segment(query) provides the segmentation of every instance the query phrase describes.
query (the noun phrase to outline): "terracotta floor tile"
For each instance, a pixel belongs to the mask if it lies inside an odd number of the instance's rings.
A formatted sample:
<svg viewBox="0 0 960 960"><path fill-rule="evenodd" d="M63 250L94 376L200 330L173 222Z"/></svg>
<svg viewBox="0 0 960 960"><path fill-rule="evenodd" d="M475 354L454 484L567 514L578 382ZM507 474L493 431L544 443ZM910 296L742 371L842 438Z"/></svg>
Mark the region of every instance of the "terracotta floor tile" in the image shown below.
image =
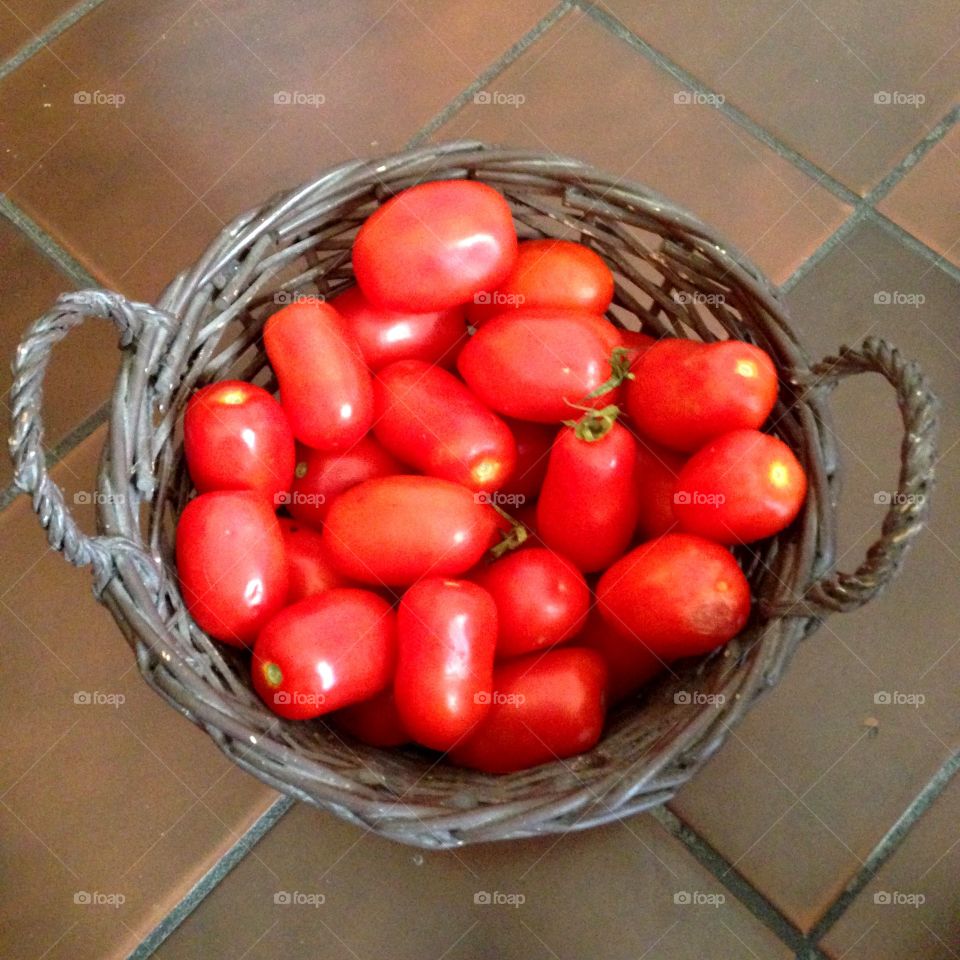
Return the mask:
<svg viewBox="0 0 960 960"><path fill-rule="evenodd" d="M4 7L0 7L0 63L15 54L24 44L28 43L32 35L30 29L23 23L21 19L10 10Z"/></svg>
<svg viewBox="0 0 960 960"><path fill-rule="evenodd" d="M605 0L602 4L649 42L785 142L851 188L865 194L952 108L960 87L960 14L955 4L940 0L924 5L922 15L906 17L901 3L890 0L865 5L855 0L751 0L732 9L724 4L704 5L691 0L634 5L627 0Z"/></svg>
<svg viewBox="0 0 960 960"><path fill-rule="evenodd" d="M361 6L291 0L264 8L229 1L154 4L144 0L108 0L0 85L0 104L9 111L9 154L0 158L0 185L97 275L122 291L150 299L238 213L340 161L397 149L551 8L547 0L487 3L482 17L464 17L454 8L424 2L379 2Z"/></svg>
<svg viewBox="0 0 960 960"><path fill-rule="evenodd" d="M566 16L490 85L491 103L471 103L436 133L436 139L466 137L579 157L626 179L644 182L693 210L724 233L777 281L785 279L843 220L846 207L710 106L674 101L682 91L676 81L578 11ZM522 100L505 100L510 94Z"/></svg>
<svg viewBox="0 0 960 960"><path fill-rule="evenodd" d="M0 8L0 62L15 54L19 49L33 40L56 20L75 6L75 0L6 0Z"/></svg>
<svg viewBox="0 0 960 960"><path fill-rule="evenodd" d="M422 852L365 834L308 807L298 804L156 953L157 959L246 957L250 960L319 949L328 957L505 958L653 957L676 960L706 956L756 956L769 960L792 955L650 817L634 817L623 823L565 837L483 845L452 852ZM513 901L476 904L475 896L483 893ZM719 894L725 902L702 902ZM686 895L693 903L675 903Z"/></svg>
<svg viewBox="0 0 960 960"><path fill-rule="evenodd" d="M955 779L915 825L904 842L829 932L823 943L826 953L835 960L913 960L953 960L960 949L960 853L960 780Z"/></svg>
<svg viewBox="0 0 960 960"><path fill-rule="evenodd" d="M93 321L84 324L55 349L46 382L43 415L47 448L52 447L109 398L117 365L116 335L106 323ZM0 219L0 333L0 353L4 357L0 373L0 405L4 434L8 432L10 412L8 391L12 382L10 363L15 349L29 324L51 307L57 296L72 289L74 283L37 249L30 239L5 219ZM5 450L0 460L0 489L12 480L12 469Z"/></svg>
<svg viewBox="0 0 960 960"><path fill-rule="evenodd" d="M1 702L9 724L18 730L0 759L0 812L4 844L17 868L15 897L5 897L0 909L5 940L4 957L74 957L126 956L268 806L276 794L226 761L210 740L153 693L140 678L132 653L109 614L92 597L89 571L73 569L49 549L26 498L16 501L0 518L0 527L5 545L0 602L0 632L5 640L5 677ZM71 505L76 494L90 489L104 435L102 428L54 470ZM77 509L87 530L92 528L92 507Z"/></svg>
<svg viewBox="0 0 960 960"><path fill-rule="evenodd" d="M960 336L955 321L958 285L873 227L862 227L799 283L791 296L797 326L815 358L871 334L887 337L920 362L941 394L943 405L941 455L931 523L909 556L902 577L880 598L856 613L832 616L800 650L781 685L759 704L710 764L676 799L673 807L799 925L809 928L925 783L960 743L956 709L956 677L960 671L960 631L954 586L960 573L960 376ZM843 385L835 395L836 431L845 468L845 486L840 503L842 569L853 570L878 530L883 508L874 499L893 489L898 469L899 421L892 393L878 377L863 377ZM875 295L882 293L924 296L922 306L874 304ZM880 724L873 736L865 723L871 717Z"/></svg>
<svg viewBox="0 0 960 960"><path fill-rule="evenodd" d="M960 126L955 126L878 205L878 209L954 264L960 267Z"/></svg>

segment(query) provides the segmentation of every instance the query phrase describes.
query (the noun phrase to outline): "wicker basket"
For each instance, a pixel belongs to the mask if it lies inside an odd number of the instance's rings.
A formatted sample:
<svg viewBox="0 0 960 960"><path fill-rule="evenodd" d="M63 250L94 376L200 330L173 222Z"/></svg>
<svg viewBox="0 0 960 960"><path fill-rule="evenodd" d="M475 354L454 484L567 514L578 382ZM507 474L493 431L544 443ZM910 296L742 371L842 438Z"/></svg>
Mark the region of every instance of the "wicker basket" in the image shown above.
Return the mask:
<svg viewBox="0 0 960 960"><path fill-rule="evenodd" d="M917 367L875 337L812 366L790 328L784 303L757 270L700 220L642 186L621 181L576 161L459 141L344 165L239 217L219 236L194 267L175 278L154 308L99 289L66 294L27 332L16 358L11 447L18 487L29 494L51 544L73 564L93 566L96 596L109 608L131 644L145 680L182 713L201 726L236 763L280 791L401 842L433 848L589 828L664 803L716 750L760 694L776 684L797 645L831 612L855 609L877 594L896 573L906 547L921 527L932 482L936 429L936 402ZM771 429L795 450L811 479L805 510L788 531L739 554L757 600L748 628L721 652L676 666L611 716L601 744L585 755L499 778L460 770L417 750L382 751L353 742L321 722L282 722L266 709L251 690L244 656L213 642L191 622L178 591L171 550L174 521L192 491L183 463L180 421L185 402L197 386L233 376L272 385L260 339L264 318L298 293L332 294L352 282L350 247L359 224L387 197L422 180L465 177L481 179L507 195L521 237L557 236L578 239L601 254L617 276L615 319L651 333L711 339L728 335L752 341L771 353L780 370L781 394ZM53 346L88 315L114 321L124 350L98 481L98 537L79 531L45 465L40 409L45 369ZM882 374L896 390L905 430L898 490L865 561L853 575L834 570L837 465L826 401L839 380L868 370Z"/></svg>

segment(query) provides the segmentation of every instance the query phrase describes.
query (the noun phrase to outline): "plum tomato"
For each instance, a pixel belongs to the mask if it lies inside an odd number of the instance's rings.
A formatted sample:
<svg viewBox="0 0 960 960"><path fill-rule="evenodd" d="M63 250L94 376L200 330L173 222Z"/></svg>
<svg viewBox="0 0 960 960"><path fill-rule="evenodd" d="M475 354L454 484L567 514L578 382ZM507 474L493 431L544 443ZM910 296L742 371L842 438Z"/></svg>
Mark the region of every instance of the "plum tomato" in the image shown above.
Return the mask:
<svg viewBox="0 0 960 960"><path fill-rule="evenodd" d="M291 515L302 522L317 527L321 526L333 501L339 494L365 480L404 472L404 466L380 445L372 435L367 435L342 452L323 452L298 444L295 476L290 495L286 500L286 506Z"/></svg>
<svg viewBox="0 0 960 960"><path fill-rule="evenodd" d="M579 243L555 239L535 239L519 242L516 262L512 271L495 292L483 291L468 308L467 319L476 328L498 313L512 308L555 307L578 309L602 315L611 302L614 289L613 275L603 260L591 249Z"/></svg>
<svg viewBox="0 0 960 960"><path fill-rule="evenodd" d="M516 444L512 433L502 419L481 403L459 379L447 371L419 360L405 360L381 369L374 382L375 436L384 448L422 472L461 484L473 490L498 490L513 475L517 458Z"/></svg>
<svg viewBox="0 0 960 960"><path fill-rule="evenodd" d="M583 624L590 604L590 590L582 574L569 560L548 549L533 547L526 547L507 554L488 565L479 567L472 575L473 580L488 591L496 604L500 623L496 657L503 659L536 651L561 643L573 637Z"/></svg>
<svg viewBox="0 0 960 960"><path fill-rule="evenodd" d="M297 720L310 719L372 697L389 686L393 673L396 651L396 614L385 599L367 590L348 588L334 588L287 607L271 619L258 634L253 650L252 675L254 688L266 705L281 717Z"/></svg>
<svg viewBox="0 0 960 960"><path fill-rule="evenodd" d="M591 749L599 741L603 728L605 709L606 666L600 653L584 648L563 647L505 661L495 669L488 713L469 737L447 755L454 764L492 774L508 773L573 756Z"/></svg>
<svg viewBox="0 0 960 960"><path fill-rule="evenodd" d="M423 183L402 191L377 209L360 228L353 246L353 266L359 286L370 303L393 310L423 312L442 310L469 302L479 290L494 291L512 270L517 256L517 239L509 206L501 193L478 181L452 180Z"/></svg>
<svg viewBox="0 0 960 960"><path fill-rule="evenodd" d="M750 612L750 586L729 550L713 541L683 533L672 533L640 545L613 564L600 578L596 591L598 610L612 627L665 661L703 654L725 643L742 630Z"/></svg>
<svg viewBox="0 0 960 960"><path fill-rule="evenodd" d="M344 731L364 743L380 748L399 746L410 742L411 738L404 726L398 712L393 690L387 689L371 698L342 709L331 715L329 719L339 729Z"/></svg>
<svg viewBox="0 0 960 960"><path fill-rule="evenodd" d="M683 339L664 339L650 347L633 367L634 378L626 385L626 407L634 426L646 437L669 448L683 452L695 451L710 439L734 429L760 427L773 409L778 389L776 369L769 355L754 345L736 339L707 344Z"/></svg>
<svg viewBox="0 0 960 960"><path fill-rule="evenodd" d="M346 328L356 342L369 368L374 372L395 361L413 359L452 368L460 348L468 338L464 309L460 306L424 313L399 312L376 307L368 302L358 287L353 287L331 299L328 303L342 316Z"/></svg>
<svg viewBox="0 0 960 960"><path fill-rule="evenodd" d="M488 711L498 627L497 607L487 591L473 582L429 577L417 582L404 593L397 610L397 661L394 690L398 713L405 728L417 743L439 751L449 750L467 736Z"/></svg>
<svg viewBox="0 0 960 960"><path fill-rule="evenodd" d="M290 604L335 587L351 585L335 568L328 557L324 539L318 531L291 518L279 517L279 522L283 536L288 569L289 585L286 603Z"/></svg>
<svg viewBox="0 0 960 960"><path fill-rule="evenodd" d="M368 480L342 493L332 504L324 525L327 548L336 567L352 580L379 585L398 586L408 585L427 575L453 577L473 567L497 538L500 518L494 509L481 501L483 496L452 482L434 477L398 475Z"/></svg>
<svg viewBox="0 0 960 960"><path fill-rule="evenodd" d="M714 439L691 457L680 472L675 489L673 509L682 529L726 544L747 543L769 537L787 527L799 513L806 495L807 479L804 470L789 447L776 437L754 430L735 430Z"/></svg>
<svg viewBox="0 0 960 960"><path fill-rule="evenodd" d="M679 474L686 460L685 456L640 438L637 443L637 461L634 486L637 499L638 511L637 534L643 540L655 538L680 527L674 513L674 495Z"/></svg>
<svg viewBox="0 0 960 960"><path fill-rule="evenodd" d="M286 602L289 580L282 533L272 505L263 494L251 491L214 491L201 494L187 504L178 521L175 547L176 561L182 595L188 610L200 628L215 638L231 645L241 647L250 645L260 629Z"/></svg>
<svg viewBox="0 0 960 960"><path fill-rule="evenodd" d="M505 422L513 435L517 451L516 464L512 477L500 488L500 492L515 499L507 503L525 504L531 502L538 495L546 473L549 453L557 431L557 426L509 419Z"/></svg>
<svg viewBox="0 0 960 960"><path fill-rule="evenodd" d="M263 388L243 381L229 380L208 385L195 393L188 402L184 419L184 451L190 476L198 492L244 489L259 491L273 502L288 492L293 481L294 461L294 440L292 431L280 403Z"/></svg>
<svg viewBox="0 0 960 960"><path fill-rule="evenodd" d="M284 307L268 319L263 334L267 356L280 384L280 400L296 438L307 446L326 451L346 450L368 432L373 416L373 393L370 373L363 362L356 344L351 342L344 333L344 321L330 305L316 299L306 298Z"/></svg>

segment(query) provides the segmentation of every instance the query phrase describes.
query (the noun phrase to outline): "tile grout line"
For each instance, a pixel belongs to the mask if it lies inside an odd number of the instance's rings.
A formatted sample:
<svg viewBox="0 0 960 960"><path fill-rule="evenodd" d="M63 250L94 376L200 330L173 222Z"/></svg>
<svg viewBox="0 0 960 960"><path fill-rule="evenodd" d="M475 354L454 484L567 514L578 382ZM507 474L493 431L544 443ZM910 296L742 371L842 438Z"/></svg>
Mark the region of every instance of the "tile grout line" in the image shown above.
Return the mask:
<svg viewBox="0 0 960 960"><path fill-rule="evenodd" d="M281 795L270 806L236 842L197 882L163 918L128 956L126 960L147 960L164 942L191 914L219 884L246 856L261 839L276 825L295 803L293 799Z"/></svg>
<svg viewBox="0 0 960 960"><path fill-rule="evenodd" d="M573 0L563 0L501 55L494 63L481 73L458 95L444 107L419 130L406 144L407 148L416 147L424 143L430 135L446 123L457 113L488 83L500 74L573 8Z"/></svg>
<svg viewBox="0 0 960 960"><path fill-rule="evenodd" d="M22 47L11 57L0 65L0 81L13 72L42 49L81 19L88 13L100 5L105 0L85 0L61 16Z"/></svg>
<svg viewBox="0 0 960 960"><path fill-rule="evenodd" d="M775 934L781 942L798 954L814 948L809 960L826 960L801 931L700 834L686 824L665 805L649 811L650 815L686 848L688 852L743 904L751 914Z"/></svg>
<svg viewBox="0 0 960 960"><path fill-rule="evenodd" d="M841 893L810 931L809 938L812 943L819 943L863 890L898 849L914 825L944 791L960 768L960 751L948 759L928 782L870 853L865 863L857 872Z"/></svg>

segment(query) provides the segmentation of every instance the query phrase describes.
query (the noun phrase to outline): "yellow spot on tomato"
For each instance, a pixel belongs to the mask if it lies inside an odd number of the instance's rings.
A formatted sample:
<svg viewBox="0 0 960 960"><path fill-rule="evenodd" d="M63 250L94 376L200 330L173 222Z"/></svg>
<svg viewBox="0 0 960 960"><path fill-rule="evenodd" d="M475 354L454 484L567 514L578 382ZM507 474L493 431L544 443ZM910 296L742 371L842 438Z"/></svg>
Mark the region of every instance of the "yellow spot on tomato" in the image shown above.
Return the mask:
<svg viewBox="0 0 960 960"><path fill-rule="evenodd" d="M729 591L729 586L728 582L720 580L716 583L715 588L717 592L723 593Z"/></svg>
<svg viewBox="0 0 960 960"><path fill-rule="evenodd" d="M753 378L757 376L758 372L757 366L754 361L746 359L741 359L736 362L735 369L736 373L741 376L747 378Z"/></svg>
<svg viewBox="0 0 960 960"><path fill-rule="evenodd" d="M780 488L787 486L790 482L790 471L787 465L781 461L774 461L771 465L768 474L770 482L773 486Z"/></svg>
<svg viewBox="0 0 960 960"><path fill-rule="evenodd" d="M479 484L484 484L494 478L499 466L497 460L486 458L477 462L471 470L471 474L475 482Z"/></svg>
<svg viewBox="0 0 960 960"><path fill-rule="evenodd" d="M217 398L219 402L225 405L238 405L243 403L247 397L247 391L241 388L230 388L221 392Z"/></svg>

